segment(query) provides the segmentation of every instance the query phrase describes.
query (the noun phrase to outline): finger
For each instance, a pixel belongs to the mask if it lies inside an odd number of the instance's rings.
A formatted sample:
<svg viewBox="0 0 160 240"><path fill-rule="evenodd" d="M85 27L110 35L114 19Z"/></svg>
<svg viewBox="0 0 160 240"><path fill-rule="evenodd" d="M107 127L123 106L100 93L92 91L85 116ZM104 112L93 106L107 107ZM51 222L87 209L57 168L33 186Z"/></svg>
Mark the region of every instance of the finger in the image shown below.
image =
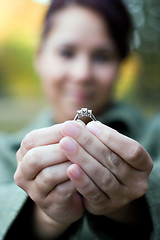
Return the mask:
<svg viewBox="0 0 160 240"><path fill-rule="evenodd" d="M80 167L97 186L105 193L110 197L114 197L116 191L116 194L120 191L123 185L119 182L111 172L96 160L87 152L73 139L69 137L65 137L59 142L60 146L64 153L67 159L76 164L80 166Z"/></svg>
<svg viewBox="0 0 160 240"><path fill-rule="evenodd" d="M75 217L74 221L78 220L77 219L77 213L78 215L78 216L82 216L84 211L83 203L82 199L80 195L77 191L73 183L69 180L56 186L56 188L52 191L49 194L47 198L53 205L52 210L53 208L54 213L54 219L56 219L55 217L58 216L58 218L62 215L64 219L68 219L68 221L70 220L71 216ZM46 208L48 208L48 204L47 203ZM56 220L59 221L59 219Z"/></svg>
<svg viewBox="0 0 160 240"><path fill-rule="evenodd" d="M40 190L35 187L38 187L34 184L33 180L28 187L27 192L31 199L35 202L42 207L48 208L48 206L53 205L54 209L56 207L54 206L60 207L63 203L65 207L66 200L67 201L71 196L73 194L76 192L75 186L73 184L70 180L66 180L68 181L63 182L58 185L47 194L45 192L41 191L38 191ZM47 209L49 210L48 214L51 210L51 209Z"/></svg>
<svg viewBox="0 0 160 240"><path fill-rule="evenodd" d="M27 134L22 141L20 149L22 157L23 156L31 149L40 146L47 145L51 144L58 143L61 138L62 138L61 129L62 124L57 124L50 127L36 130L35 130Z"/></svg>
<svg viewBox="0 0 160 240"><path fill-rule="evenodd" d="M77 164L71 164L67 171L69 177L78 191L80 193L89 201L93 202L94 203L99 203L103 200L106 199L106 201L109 200L109 197L100 190L94 183L85 173Z"/></svg>
<svg viewBox="0 0 160 240"><path fill-rule="evenodd" d="M62 127L62 131L63 135L67 135L72 137L95 159L101 163L104 167L108 168L121 183L125 185L129 185L133 183L133 179L137 179L137 170L135 173L135 169L132 167L125 161L115 153L108 148L107 146L91 133L86 129L86 127L78 125L78 124L71 121L67 121Z"/></svg>
<svg viewBox="0 0 160 240"><path fill-rule="evenodd" d="M135 186L138 181L142 178L142 173L144 176L144 172L138 171L134 168L132 167L126 162L116 154L110 150L111 151L101 152L99 150L99 154L103 160L104 164L104 165L117 179L122 185L129 186ZM146 176L143 177L147 177L147 174Z"/></svg>
<svg viewBox="0 0 160 240"><path fill-rule="evenodd" d="M66 181L56 186L56 188L51 193L57 201L58 203L60 202L64 202L66 205L66 200L69 199L70 199L70 198L73 194L77 192L76 188L75 187L71 181L69 180L67 181Z"/></svg>
<svg viewBox="0 0 160 240"><path fill-rule="evenodd" d="M88 122L87 128L89 131L97 137L109 148L123 159L129 164L136 169L141 171L145 171L152 168L152 161L149 155L145 150L139 143L132 139L121 134L115 130L97 121L93 121L89 123Z"/></svg>
<svg viewBox="0 0 160 240"><path fill-rule="evenodd" d="M27 153L24 157L22 162L21 163L21 170L23 175L26 179L27 180L33 180L41 170L47 167L68 161L67 160L65 156L62 152L59 146L59 144L52 144L54 145L43 146L34 148L27 152Z"/></svg>
<svg viewBox="0 0 160 240"><path fill-rule="evenodd" d="M67 161L67 162L45 168L38 174L34 180L34 187L33 191L37 191L41 192L41 195L46 196L53 190L54 190L57 185L69 180L69 178L67 174L67 170L68 168L71 164L71 162Z"/></svg>
<svg viewBox="0 0 160 240"><path fill-rule="evenodd" d="M99 152L103 153L103 156L105 151L106 155L107 155L110 150L96 137L87 130L85 126L73 121L66 121L62 127L62 133L64 136L68 136L71 137L77 141L84 149L98 161L100 161L104 166L105 164L105 162L103 162L103 158L101 157L100 156Z"/></svg>

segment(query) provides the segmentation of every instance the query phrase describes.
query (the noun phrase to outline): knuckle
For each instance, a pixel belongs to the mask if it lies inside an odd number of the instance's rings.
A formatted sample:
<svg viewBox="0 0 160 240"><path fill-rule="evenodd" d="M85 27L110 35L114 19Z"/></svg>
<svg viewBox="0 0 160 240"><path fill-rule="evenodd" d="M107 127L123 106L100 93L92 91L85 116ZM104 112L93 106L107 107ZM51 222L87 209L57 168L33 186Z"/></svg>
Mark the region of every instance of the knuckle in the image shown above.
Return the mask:
<svg viewBox="0 0 160 240"><path fill-rule="evenodd" d="M63 185L64 184L59 184L56 188L56 190L57 194L61 197L63 197L66 192L66 190Z"/></svg>
<svg viewBox="0 0 160 240"><path fill-rule="evenodd" d="M101 179L101 184L100 182L101 189L105 192L107 192L111 190L112 188L113 190L114 183L113 178L109 172L107 171L105 171L105 173L103 177Z"/></svg>
<svg viewBox="0 0 160 240"><path fill-rule="evenodd" d="M54 174L53 169L53 167L48 167L44 169L41 171L41 172L43 179L43 184L46 185L50 185L52 183L56 182L56 174Z"/></svg>
<svg viewBox="0 0 160 240"><path fill-rule="evenodd" d="M18 186L23 189L24 189L24 181L23 177L17 169L14 175L14 180L17 186Z"/></svg>
<svg viewBox="0 0 160 240"><path fill-rule="evenodd" d="M28 151L34 147L35 143L35 136L36 130L34 130L32 131L25 136L21 143L21 148L26 150L27 151Z"/></svg>
<svg viewBox="0 0 160 240"><path fill-rule="evenodd" d="M29 167L35 169L33 168L38 168L36 167L40 165L39 164L41 157L42 156L40 151L40 147L36 147L38 148L34 148L30 150L26 153L25 157L24 157Z"/></svg>
<svg viewBox="0 0 160 240"><path fill-rule="evenodd" d="M92 185L87 181L86 183L85 181L81 187L82 191L84 195L90 197L88 198L92 198L93 197L94 199L95 191L93 187L94 186L90 186Z"/></svg>
<svg viewBox="0 0 160 240"><path fill-rule="evenodd" d="M69 198L70 198L73 193L75 193L75 188L71 181L69 180L65 182L56 186L54 190L54 198L56 202L64 202Z"/></svg>
<svg viewBox="0 0 160 240"><path fill-rule="evenodd" d="M97 203L101 201L101 195L99 191L94 192L96 191L93 192L92 190L90 194L93 194L90 196L92 196L91 200L92 198L92 202Z"/></svg>
<svg viewBox="0 0 160 240"><path fill-rule="evenodd" d="M110 161L114 168L117 167L115 168L120 168L122 166L122 162L121 158L116 155L116 154L111 151L110 154Z"/></svg>
<svg viewBox="0 0 160 240"><path fill-rule="evenodd" d="M90 146L92 143L92 138L91 138L89 134L89 136L87 135L83 140L83 144L86 146Z"/></svg>
<svg viewBox="0 0 160 240"><path fill-rule="evenodd" d="M63 186L63 184L62 186L61 184L57 186L55 190L55 196L54 194L55 199L57 202L61 202L64 201L65 196L67 193L67 192Z"/></svg>
<svg viewBox="0 0 160 240"><path fill-rule="evenodd" d="M113 142L113 136L117 134L118 133L115 129L111 129L109 128L106 135L106 142Z"/></svg>
<svg viewBox="0 0 160 240"><path fill-rule="evenodd" d="M132 195L131 193L132 199L137 199L143 196L144 196L148 189L148 183L145 181L139 181L136 186L136 188L135 186L132 190Z"/></svg>
<svg viewBox="0 0 160 240"><path fill-rule="evenodd" d="M19 186L20 182L21 182L21 178L17 172L17 170L14 175L14 179L15 183Z"/></svg>
<svg viewBox="0 0 160 240"><path fill-rule="evenodd" d="M148 188L148 182L144 181L141 181L138 185L138 186L140 197L142 196L147 192Z"/></svg>
<svg viewBox="0 0 160 240"><path fill-rule="evenodd" d="M143 148L139 143L135 141L135 142L132 146L129 156L129 160L131 161L135 161L133 160L140 158L142 153L143 153L144 149Z"/></svg>

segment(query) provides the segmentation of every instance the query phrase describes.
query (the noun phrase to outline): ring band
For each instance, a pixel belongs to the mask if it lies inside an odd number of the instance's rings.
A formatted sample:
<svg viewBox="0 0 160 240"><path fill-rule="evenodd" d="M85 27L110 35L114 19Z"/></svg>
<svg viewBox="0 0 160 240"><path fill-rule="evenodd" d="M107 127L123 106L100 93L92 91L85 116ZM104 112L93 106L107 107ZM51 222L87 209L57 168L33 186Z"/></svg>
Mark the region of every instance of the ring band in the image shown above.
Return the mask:
<svg viewBox="0 0 160 240"><path fill-rule="evenodd" d="M96 119L94 115L92 114L92 110L88 110L87 108L81 108L81 110L77 110L77 113L74 119L75 120L76 120L82 117L88 117L92 119L94 121L96 121Z"/></svg>

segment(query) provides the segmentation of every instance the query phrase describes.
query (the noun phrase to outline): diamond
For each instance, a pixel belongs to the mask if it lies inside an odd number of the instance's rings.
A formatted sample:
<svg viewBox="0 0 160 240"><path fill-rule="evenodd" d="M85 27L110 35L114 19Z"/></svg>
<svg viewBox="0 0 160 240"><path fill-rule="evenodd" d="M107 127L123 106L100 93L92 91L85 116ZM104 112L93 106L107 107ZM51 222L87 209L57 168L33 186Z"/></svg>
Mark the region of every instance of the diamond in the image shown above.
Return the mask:
<svg viewBox="0 0 160 240"><path fill-rule="evenodd" d="M74 119L75 120L79 119L77 118L85 117L89 117L93 120L96 121L96 119L92 113L92 110L88 110L87 108L81 108L81 110L77 110L77 114Z"/></svg>

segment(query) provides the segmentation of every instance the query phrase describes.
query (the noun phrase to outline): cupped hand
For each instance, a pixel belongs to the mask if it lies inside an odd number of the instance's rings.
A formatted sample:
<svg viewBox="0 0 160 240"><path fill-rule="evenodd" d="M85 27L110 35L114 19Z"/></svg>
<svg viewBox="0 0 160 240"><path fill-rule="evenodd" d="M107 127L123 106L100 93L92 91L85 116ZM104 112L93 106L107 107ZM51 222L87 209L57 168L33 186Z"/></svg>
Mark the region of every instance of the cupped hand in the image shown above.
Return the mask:
<svg viewBox="0 0 160 240"><path fill-rule="evenodd" d="M47 222L49 218L50 220L49 222L51 225L52 221L57 223L70 225L73 222L79 219L83 214L84 209L82 199L80 195L77 192L76 188L70 180L67 174L67 170L71 163L64 154L60 148L59 143L60 139L63 137L61 133L62 124L58 124L51 127L33 131L25 136L17 153L17 169L14 177L16 184L26 191L31 198L36 204L43 213L38 215L42 217L46 216Z"/></svg>
<svg viewBox="0 0 160 240"><path fill-rule="evenodd" d="M86 126L77 122L70 121L64 124L62 130L62 134L65 137L60 140L60 146L64 154L73 164L68 167L68 175L76 188L83 196L86 209L92 214L108 216L119 221L123 217L120 215L129 213L133 200L137 199L144 195L148 188L148 177L153 166L152 160L149 155L141 145L136 141L125 136L97 121L95 122L91 122Z"/></svg>

